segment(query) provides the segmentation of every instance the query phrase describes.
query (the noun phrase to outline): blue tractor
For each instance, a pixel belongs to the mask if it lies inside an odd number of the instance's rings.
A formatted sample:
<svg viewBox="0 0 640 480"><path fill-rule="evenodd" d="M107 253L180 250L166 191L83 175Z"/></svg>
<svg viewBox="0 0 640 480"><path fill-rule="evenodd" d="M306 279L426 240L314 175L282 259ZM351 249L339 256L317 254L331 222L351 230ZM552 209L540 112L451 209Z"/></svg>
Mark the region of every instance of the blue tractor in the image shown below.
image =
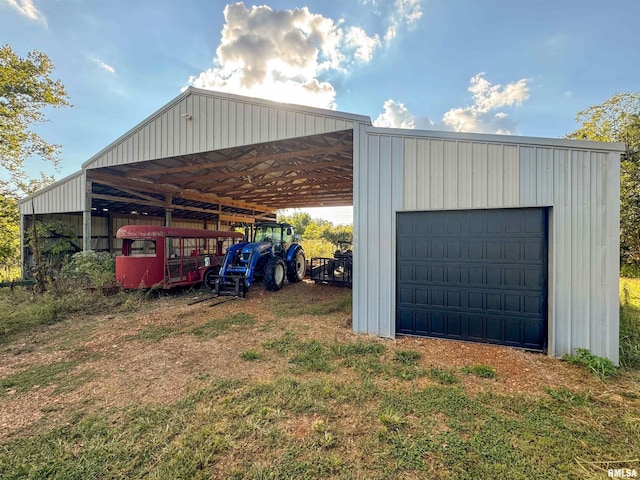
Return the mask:
<svg viewBox="0 0 640 480"><path fill-rule="evenodd" d="M304 278L306 270L305 253L300 244L294 242L294 227L289 223L257 223L254 228L253 240L236 244L228 248L218 275L210 275L205 281L217 295L226 295L243 296L253 284L256 279L262 278L266 289L270 291L277 291L281 289L286 277L289 282L299 282Z"/></svg>

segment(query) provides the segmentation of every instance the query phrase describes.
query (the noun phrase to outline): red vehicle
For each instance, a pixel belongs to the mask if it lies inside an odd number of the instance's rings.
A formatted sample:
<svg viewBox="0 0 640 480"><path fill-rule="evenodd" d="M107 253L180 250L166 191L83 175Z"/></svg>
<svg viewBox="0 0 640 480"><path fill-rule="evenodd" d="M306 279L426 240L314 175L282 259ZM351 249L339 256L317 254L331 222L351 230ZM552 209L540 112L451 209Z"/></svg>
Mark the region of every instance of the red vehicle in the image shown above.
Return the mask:
<svg viewBox="0 0 640 480"><path fill-rule="evenodd" d="M115 237L122 240L121 255L116 257L116 280L122 288L133 289L161 286L165 289L181 286L191 286L206 281L208 275L218 275L224 255L225 248L242 239L244 234L236 232L203 230L145 225L129 225L119 228Z"/></svg>

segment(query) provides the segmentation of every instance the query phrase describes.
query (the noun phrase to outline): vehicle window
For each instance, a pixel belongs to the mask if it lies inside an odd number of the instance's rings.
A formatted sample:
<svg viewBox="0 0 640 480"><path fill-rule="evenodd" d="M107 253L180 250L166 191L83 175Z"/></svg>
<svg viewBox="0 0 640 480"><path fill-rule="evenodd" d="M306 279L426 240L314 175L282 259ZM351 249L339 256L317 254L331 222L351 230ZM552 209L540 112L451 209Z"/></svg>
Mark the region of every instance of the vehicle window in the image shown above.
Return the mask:
<svg viewBox="0 0 640 480"><path fill-rule="evenodd" d="M124 256L155 256L156 252L156 244L155 240L145 239L123 239L122 254Z"/></svg>
<svg viewBox="0 0 640 480"><path fill-rule="evenodd" d="M264 226L257 229L255 234L254 241L258 242L271 241L269 242L279 243L281 240L281 229L276 226Z"/></svg>
<svg viewBox="0 0 640 480"><path fill-rule="evenodd" d="M284 230L282 238L282 243L284 243L288 245L293 242L293 230L290 228L284 229Z"/></svg>

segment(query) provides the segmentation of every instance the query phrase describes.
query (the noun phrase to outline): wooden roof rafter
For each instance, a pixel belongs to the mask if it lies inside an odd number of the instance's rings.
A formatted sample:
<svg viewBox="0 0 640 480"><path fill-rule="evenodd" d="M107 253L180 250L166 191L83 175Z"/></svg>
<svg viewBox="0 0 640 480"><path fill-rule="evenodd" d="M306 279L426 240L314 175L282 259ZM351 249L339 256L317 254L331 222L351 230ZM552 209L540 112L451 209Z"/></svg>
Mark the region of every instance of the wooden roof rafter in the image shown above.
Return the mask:
<svg viewBox="0 0 640 480"><path fill-rule="evenodd" d="M291 207L353 204L353 130L343 130L329 133L242 146L220 150L188 154L132 163L87 170L88 179L109 186L115 190L97 189L96 194L111 196L100 199L100 206L106 206L112 199L115 203L121 195L128 197L135 206L135 199L149 203L156 215L161 206L172 208L171 204L180 203L183 207L221 210L231 208L239 214L256 215L273 215L277 209Z"/></svg>
<svg viewBox="0 0 640 480"><path fill-rule="evenodd" d="M196 172L200 170L210 170L228 166L249 165L254 164L253 166L266 163L270 161L289 160L297 160L320 155L324 156L342 152L351 152L353 146L349 145L339 145L331 147L316 148L299 151L285 152L260 156L256 156L204 163L199 163L163 168L127 169L128 175L135 178L140 177L152 177L157 175L161 175L188 172Z"/></svg>
<svg viewBox="0 0 640 480"><path fill-rule="evenodd" d="M210 203L257 211L261 212L274 213L274 209L261 205L249 202L241 201L206 193L190 192L181 188L166 185L166 184L161 185L142 181L134 179L126 178L93 170L89 176L89 180L101 183L102 181L115 183L126 188L137 190L148 193L157 193L174 196L180 198L190 199L198 201L205 201Z"/></svg>

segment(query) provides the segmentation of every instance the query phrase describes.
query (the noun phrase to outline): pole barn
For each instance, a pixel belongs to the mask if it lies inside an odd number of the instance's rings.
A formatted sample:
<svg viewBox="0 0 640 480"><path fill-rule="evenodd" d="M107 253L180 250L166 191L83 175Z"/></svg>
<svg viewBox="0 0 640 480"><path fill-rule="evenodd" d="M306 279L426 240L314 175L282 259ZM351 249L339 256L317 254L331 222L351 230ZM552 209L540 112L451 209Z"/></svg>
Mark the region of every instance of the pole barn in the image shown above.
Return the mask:
<svg viewBox="0 0 640 480"><path fill-rule="evenodd" d="M401 334L507 345L560 356L580 347L618 363L619 321L619 185L622 144L556 139L375 128L367 116L278 103L191 87L87 161L78 172L20 201L23 264L27 272L32 261L23 238L33 219L61 221L74 233L78 249L120 252L121 246L114 233L125 224L142 224L229 231L239 224L274 219L278 209L354 205L353 330L391 338Z"/></svg>

